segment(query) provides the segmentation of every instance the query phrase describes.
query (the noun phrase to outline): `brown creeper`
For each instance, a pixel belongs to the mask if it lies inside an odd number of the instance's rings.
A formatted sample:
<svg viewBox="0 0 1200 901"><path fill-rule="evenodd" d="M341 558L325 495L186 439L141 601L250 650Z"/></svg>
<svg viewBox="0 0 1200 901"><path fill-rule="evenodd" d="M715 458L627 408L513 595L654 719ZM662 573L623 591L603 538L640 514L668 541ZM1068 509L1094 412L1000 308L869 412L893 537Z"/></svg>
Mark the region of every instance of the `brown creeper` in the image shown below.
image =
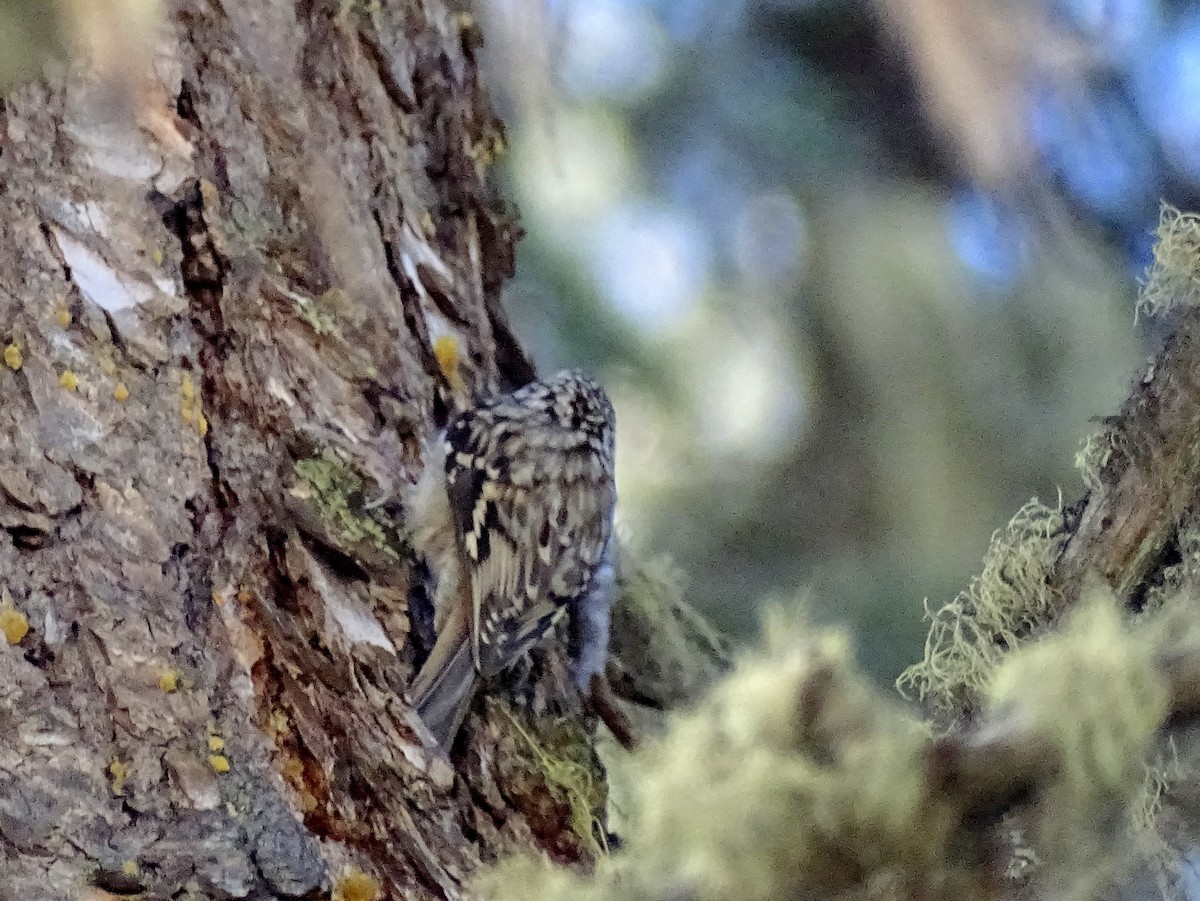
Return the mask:
<svg viewBox="0 0 1200 901"><path fill-rule="evenodd" d="M427 557L438 578L435 605L436 642L409 690L411 704L442 747L448 748L457 733L480 679L489 679L509 667L540 640L569 607L576 607L582 643L576 654L576 679L582 686L604 666L614 581L612 523L616 497L614 478L614 412L603 388L579 372L561 372L549 380L533 382L511 394L488 399L457 416L431 447L424 474L410 497L410 521L415 546Z"/></svg>

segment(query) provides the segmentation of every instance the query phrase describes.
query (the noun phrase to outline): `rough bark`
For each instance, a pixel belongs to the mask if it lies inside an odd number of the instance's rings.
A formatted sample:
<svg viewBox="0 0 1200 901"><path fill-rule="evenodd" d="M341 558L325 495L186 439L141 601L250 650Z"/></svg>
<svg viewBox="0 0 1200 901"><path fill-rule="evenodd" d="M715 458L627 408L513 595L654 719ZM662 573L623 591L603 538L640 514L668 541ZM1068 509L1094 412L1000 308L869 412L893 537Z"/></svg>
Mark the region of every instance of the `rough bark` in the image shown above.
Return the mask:
<svg viewBox="0 0 1200 901"><path fill-rule="evenodd" d="M1200 478L1200 450L1195 431L1200 419L1200 315L1191 309L1180 315L1155 360L1151 362L1118 415L1110 420L1110 444L1097 474L1099 485L1078 506L1077 517L1057 564L1052 583L1063 609L1075 601L1091 573L1100 576L1122 600L1137 602L1155 580L1170 542L1176 540L1180 520L1194 507Z"/></svg>
<svg viewBox="0 0 1200 901"><path fill-rule="evenodd" d="M92 75L67 66L9 93L0 118L0 285L7 367L0 369L0 563L7 642L0 642L0 896L13 899L96 897L144 889L153 897L391 897L456 897L479 862L515 850L542 849L561 861L589 862L602 835L604 781L557 645L534 662L517 697L478 703L450 766L424 750L401 696L429 637L424 577L407 552L394 488L419 466L421 437L435 425L454 384L512 386L533 373L497 303L519 229L492 191L488 169L504 140L476 76L474 20L439 0L394 0L373 4L287 0L170 2L150 81L141 87L137 123L121 114ZM434 342L450 334L458 362L439 366Z"/></svg>

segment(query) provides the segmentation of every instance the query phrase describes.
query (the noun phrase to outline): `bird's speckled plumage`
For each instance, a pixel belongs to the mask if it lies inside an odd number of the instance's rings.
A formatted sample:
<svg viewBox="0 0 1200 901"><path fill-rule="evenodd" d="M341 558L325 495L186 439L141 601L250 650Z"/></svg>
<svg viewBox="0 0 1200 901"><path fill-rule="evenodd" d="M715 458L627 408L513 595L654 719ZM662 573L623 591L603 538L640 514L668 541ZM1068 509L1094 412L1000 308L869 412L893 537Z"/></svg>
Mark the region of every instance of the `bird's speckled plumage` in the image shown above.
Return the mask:
<svg viewBox="0 0 1200 901"><path fill-rule="evenodd" d="M458 548L457 588L447 601L453 608L439 615L443 624L433 651L409 692L414 707L443 746L452 741L468 705L477 676L488 678L507 668L537 643L563 614L569 604L587 594L602 560L611 558L612 519L616 496L613 476L614 414L603 388L579 372L562 372L548 380L531 383L511 394L488 399L451 421L434 458L444 455L445 492Z"/></svg>

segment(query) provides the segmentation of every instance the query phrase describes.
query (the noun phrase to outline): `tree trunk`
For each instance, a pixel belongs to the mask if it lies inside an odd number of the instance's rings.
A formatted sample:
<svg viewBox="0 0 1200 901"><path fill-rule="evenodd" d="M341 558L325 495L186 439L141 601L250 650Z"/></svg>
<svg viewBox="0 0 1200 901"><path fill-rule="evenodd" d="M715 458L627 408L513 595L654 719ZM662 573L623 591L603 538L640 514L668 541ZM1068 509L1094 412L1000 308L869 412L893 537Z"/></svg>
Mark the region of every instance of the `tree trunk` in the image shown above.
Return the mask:
<svg viewBox="0 0 1200 901"><path fill-rule="evenodd" d="M153 77L138 86L135 123L94 75L71 66L9 93L0 130L0 284L6 334L0 398L0 568L4 590L0 618L0 837L4 899L93 898L144 890L152 897L456 897L481 860L537 848L564 862L589 862L603 836L604 776L566 674L560 642L533 662L517 698L479 700L449 764L420 742L402 694L430 640L426 577L405 546L396 488L419 469L421 446L454 391L518 385L533 374L497 303L520 228L493 194L488 171L504 140L477 77L473 18L436 0L354 2L175 0L158 37Z"/></svg>

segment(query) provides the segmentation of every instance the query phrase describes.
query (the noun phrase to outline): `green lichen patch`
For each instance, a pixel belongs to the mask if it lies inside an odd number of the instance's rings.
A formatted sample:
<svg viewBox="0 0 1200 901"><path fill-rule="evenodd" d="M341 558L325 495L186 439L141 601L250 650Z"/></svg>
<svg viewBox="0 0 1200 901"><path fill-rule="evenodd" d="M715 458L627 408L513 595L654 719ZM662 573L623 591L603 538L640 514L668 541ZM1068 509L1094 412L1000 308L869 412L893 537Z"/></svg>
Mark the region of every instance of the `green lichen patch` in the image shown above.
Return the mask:
<svg viewBox="0 0 1200 901"><path fill-rule="evenodd" d="M299 294L291 295L294 310L301 320L305 322L319 336L341 337L335 313L335 308L331 300L334 295L328 293L316 298L307 297Z"/></svg>
<svg viewBox="0 0 1200 901"><path fill-rule="evenodd" d="M298 482L292 492L312 504L329 530L339 541L348 544L366 543L377 549L390 559L399 561L394 528L362 510L366 481L360 473L328 452L324 452L319 456L297 461L293 467Z"/></svg>

